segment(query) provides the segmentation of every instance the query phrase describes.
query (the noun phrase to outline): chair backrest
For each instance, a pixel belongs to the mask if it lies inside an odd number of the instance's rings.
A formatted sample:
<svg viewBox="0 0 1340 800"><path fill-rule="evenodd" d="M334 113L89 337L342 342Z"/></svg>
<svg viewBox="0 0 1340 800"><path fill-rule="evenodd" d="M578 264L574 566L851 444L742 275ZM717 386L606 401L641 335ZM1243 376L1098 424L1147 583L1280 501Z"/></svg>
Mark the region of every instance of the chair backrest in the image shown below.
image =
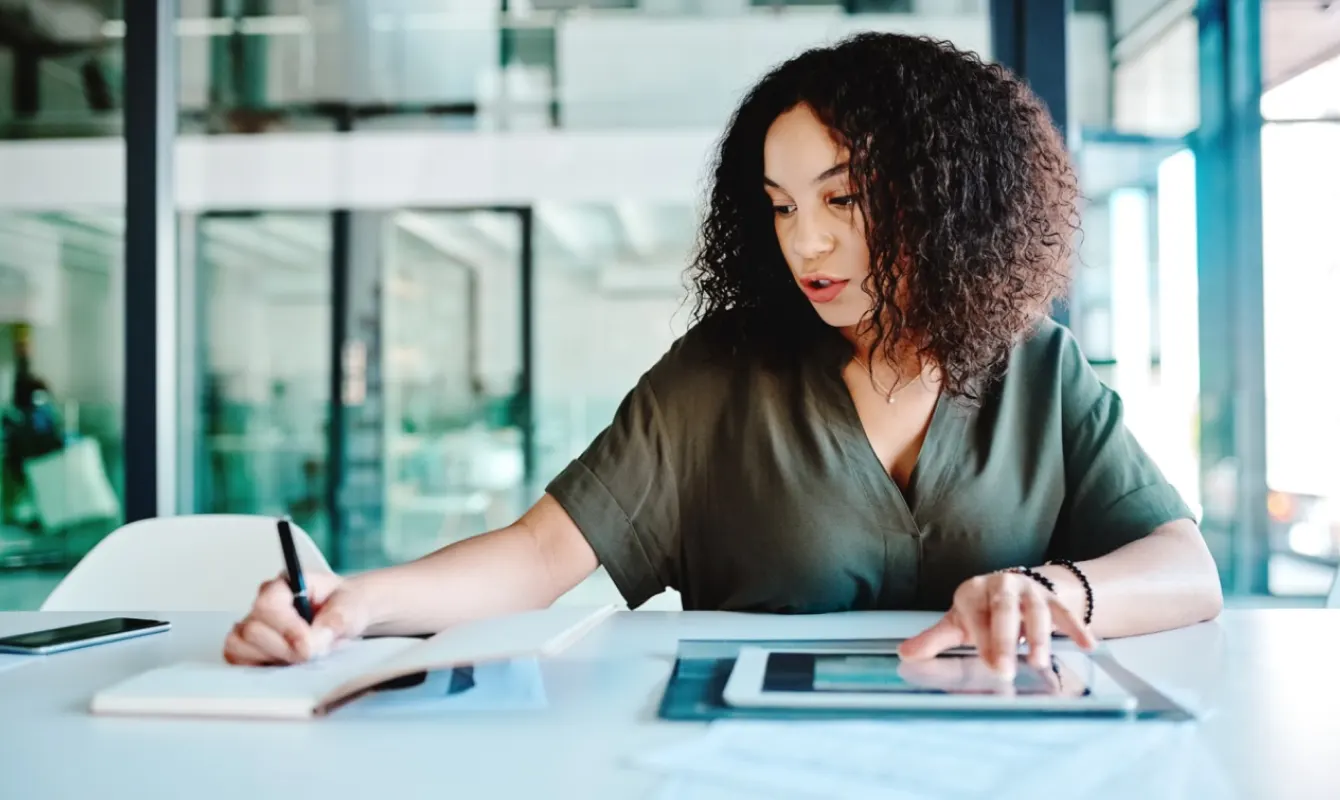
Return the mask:
<svg viewBox="0 0 1340 800"><path fill-rule="evenodd" d="M281 573L284 564L274 517L242 515L197 515L149 519L123 526L99 542L56 587L41 607L43 611L149 612L154 611L227 611L242 614L249 608L261 583ZM305 571L330 570L327 562L306 532L292 524L296 551Z"/></svg>
<svg viewBox="0 0 1340 800"><path fill-rule="evenodd" d="M1325 604L1325 608L1340 608L1340 567L1338 567Z"/></svg>

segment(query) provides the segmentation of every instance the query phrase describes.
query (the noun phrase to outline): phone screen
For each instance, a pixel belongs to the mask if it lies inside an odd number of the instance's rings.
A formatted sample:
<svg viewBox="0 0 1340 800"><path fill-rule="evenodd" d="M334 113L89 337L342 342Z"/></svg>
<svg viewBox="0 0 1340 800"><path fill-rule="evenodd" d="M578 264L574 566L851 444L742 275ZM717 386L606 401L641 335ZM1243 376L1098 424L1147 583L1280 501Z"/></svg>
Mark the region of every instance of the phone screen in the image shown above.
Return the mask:
<svg viewBox="0 0 1340 800"><path fill-rule="evenodd" d="M0 645L22 648L37 648L62 645L80 641L153 628L165 625L163 621L131 618L110 618L96 621L0 638Z"/></svg>

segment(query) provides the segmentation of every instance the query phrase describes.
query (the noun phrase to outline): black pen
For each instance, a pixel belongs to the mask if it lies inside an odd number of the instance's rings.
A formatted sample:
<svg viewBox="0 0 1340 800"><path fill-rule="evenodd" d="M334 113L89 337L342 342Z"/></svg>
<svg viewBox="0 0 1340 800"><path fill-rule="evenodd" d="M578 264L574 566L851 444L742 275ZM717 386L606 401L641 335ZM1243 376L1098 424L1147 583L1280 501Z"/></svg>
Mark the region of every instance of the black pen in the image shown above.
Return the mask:
<svg viewBox="0 0 1340 800"><path fill-rule="evenodd" d="M310 625L313 620L313 614L291 531L289 522L286 518L282 518L277 521L278 531L290 588L294 596L293 604L295 609L305 622Z"/></svg>

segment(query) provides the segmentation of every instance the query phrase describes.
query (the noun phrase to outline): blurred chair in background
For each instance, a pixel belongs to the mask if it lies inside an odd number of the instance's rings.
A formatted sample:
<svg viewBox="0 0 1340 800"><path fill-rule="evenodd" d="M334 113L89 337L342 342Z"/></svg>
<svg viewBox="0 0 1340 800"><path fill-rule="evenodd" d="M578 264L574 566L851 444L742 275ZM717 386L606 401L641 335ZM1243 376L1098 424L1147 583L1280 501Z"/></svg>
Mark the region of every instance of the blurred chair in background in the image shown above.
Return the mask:
<svg viewBox="0 0 1340 800"><path fill-rule="evenodd" d="M111 533L89 552L59 584L40 608L44 611L132 612L137 611L223 611L244 614L251 606L260 583L281 573L283 562L274 518L243 515L199 515L148 519L124 526ZM329 570L329 564L305 531L295 525L292 529L300 561L306 570Z"/></svg>

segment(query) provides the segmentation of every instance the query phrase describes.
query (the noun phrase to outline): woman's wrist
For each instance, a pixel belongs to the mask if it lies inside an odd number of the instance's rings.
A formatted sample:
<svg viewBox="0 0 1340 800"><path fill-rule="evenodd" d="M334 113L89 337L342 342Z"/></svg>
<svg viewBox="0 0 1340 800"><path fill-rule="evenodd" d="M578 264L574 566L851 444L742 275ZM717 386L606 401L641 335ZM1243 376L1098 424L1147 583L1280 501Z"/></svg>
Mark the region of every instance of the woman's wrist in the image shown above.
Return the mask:
<svg viewBox="0 0 1340 800"><path fill-rule="evenodd" d="M1046 564L1032 569L1048 578L1055 587L1055 593L1065 607L1073 612L1078 619L1085 620L1087 605L1087 596L1083 585L1072 571L1058 564Z"/></svg>
<svg viewBox="0 0 1340 800"><path fill-rule="evenodd" d="M367 633L386 634L390 628L394 628L398 617L393 596L394 588L394 577L386 574L398 568L396 566L384 569L372 570L345 577L338 590L353 595L357 603L367 615Z"/></svg>

